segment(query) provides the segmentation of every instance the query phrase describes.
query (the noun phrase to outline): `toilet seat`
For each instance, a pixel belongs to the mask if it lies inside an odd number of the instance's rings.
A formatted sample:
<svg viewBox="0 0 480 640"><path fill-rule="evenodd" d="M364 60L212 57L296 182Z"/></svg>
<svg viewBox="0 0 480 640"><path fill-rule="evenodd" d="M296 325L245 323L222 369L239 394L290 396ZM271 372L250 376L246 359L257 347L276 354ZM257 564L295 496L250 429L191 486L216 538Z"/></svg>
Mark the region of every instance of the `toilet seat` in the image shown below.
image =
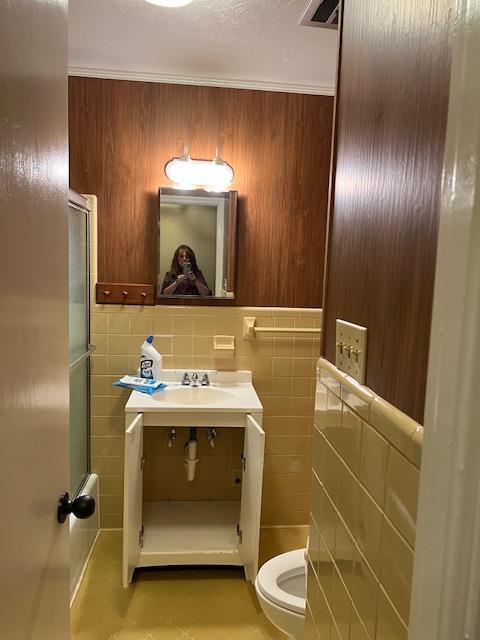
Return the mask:
<svg viewBox="0 0 480 640"><path fill-rule="evenodd" d="M305 575L306 571L305 562L305 549L298 549L277 556L266 562L259 571L256 582L259 590L264 597L278 606L300 615L304 616L306 607L306 586ZM303 586L302 590L305 595L301 597L287 591L280 585L296 577L303 578Z"/></svg>

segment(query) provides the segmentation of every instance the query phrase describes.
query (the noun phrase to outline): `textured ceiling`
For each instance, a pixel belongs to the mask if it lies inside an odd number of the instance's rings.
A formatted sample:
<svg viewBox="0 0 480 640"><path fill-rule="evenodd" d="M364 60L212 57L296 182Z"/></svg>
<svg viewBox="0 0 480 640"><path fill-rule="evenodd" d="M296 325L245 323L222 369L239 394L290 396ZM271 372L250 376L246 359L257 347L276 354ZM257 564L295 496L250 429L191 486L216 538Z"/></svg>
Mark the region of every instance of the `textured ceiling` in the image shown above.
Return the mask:
<svg viewBox="0 0 480 640"><path fill-rule="evenodd" d="M140 0L69 0L69 67L72 74L206 84L298 91L308 93L334 93L337 31L298 25L310 0L194 0L191 5L175 9L159 7Z"/></svg>

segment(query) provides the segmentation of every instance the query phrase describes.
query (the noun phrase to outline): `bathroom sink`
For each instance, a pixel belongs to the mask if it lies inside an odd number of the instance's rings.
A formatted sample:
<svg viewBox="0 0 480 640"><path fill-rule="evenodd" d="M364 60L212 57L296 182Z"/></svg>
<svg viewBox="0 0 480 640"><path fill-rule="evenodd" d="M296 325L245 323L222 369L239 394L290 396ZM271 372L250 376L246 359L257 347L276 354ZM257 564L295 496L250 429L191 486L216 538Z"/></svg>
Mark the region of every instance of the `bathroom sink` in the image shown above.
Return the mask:
<svg viewBox="0 0 480 640"><path fill-rule="evenodd" d="M155 394L155 398L157 401L171 404L186 405L208 404L209 405L222 403L233 398L234 394L228 390L209 386L205 387L181 387L167 388Z"/></svg>
<svg viewBox="0 0 480 640"><path fill-rule="evenodd" d="M261 412L263 408L252 384L252 375L250 371L234 371L230 372L210 371L187 372L191 378L193 373L197 373L199 381L206 372L210 379L210 385L194 387L190 386L182 386L182 381L185 371L163 369L162 380L168 387L150 396L133 390L128 400L125 408L127 413L140 412L147 414L164 414L164 418L170 426L182 424L193 424L200 425L202 419L210 426L214 425L213 414L223 414L216 423L227 424L224 418L225 414L235 413L239 414ZM236 420L240 423L244 419L240 417ZM192 423L192 414L196 417ZM153 418L144 419L151 422ZM203 418L199 418L199 414L203 414Z"/></svg>

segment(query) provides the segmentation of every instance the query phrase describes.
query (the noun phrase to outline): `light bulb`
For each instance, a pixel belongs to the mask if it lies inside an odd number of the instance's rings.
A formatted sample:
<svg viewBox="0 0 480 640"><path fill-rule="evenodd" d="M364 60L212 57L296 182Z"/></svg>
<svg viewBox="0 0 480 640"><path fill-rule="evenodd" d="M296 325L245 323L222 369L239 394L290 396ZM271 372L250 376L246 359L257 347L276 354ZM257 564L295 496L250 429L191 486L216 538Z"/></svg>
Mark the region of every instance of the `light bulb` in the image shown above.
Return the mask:
<svg viewBox="0 0 480 640"><path fill-rule="evenodd" d="M234 176L234 172L231 166L226 163L217 156L213 161L199 160L193 160L185 153L179 158L174 158L165 165L165 173L170 180L184 188L187 184L191 189L193 185L213 191L226 191L233 180Z"/></svg>
<svg viewBox="0 0 480 640"><path fill-rule="evenodd" d="M211 162L210 168L210 184L217 185L229 185L233 181L234 173L232 167L226 163L218 156Z"/></svg>
<svg viewBox="0 0 480 640"><path fill-rule="evenodd" d="M171 8L184 6L189 4L194 0L145 0L151 4L152 4L165 7L169 7Z"/></svg>
<svg viewBox="0 0 480 640"><path fill-rule="evenodd" d="M192 165L192 161L187 157L183 156L180 158L173 158L165 167L165 172L167 176L172 182L183 185L189 185L193 184Z"/></svg>

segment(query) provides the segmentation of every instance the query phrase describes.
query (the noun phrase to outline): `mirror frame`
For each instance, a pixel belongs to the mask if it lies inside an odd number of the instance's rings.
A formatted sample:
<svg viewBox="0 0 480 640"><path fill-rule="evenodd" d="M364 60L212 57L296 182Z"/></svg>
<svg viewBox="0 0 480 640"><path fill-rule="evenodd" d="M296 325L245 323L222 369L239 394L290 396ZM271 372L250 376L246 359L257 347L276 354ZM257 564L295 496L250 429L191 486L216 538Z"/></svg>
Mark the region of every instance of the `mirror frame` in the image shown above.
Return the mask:
<svg viewBox="0 0 480 640"><path fill-rule="evenodd" d="M212 306L236 306L236 268L237 246L238 192L234 190L222 192L211 192L201 189L190 190L167 187L159 187L158 222L158 239L160 230L160 215L162 194L166 196L196 196L215 199L223 198L226 202L228 214L227 261L226 270L226 278L228 287L234 295L228 297L206 296L186 296L164 295L160 293L161 281L157 283L156 305ZM160 244L158 240L157 265L159 265L160 253ZM160 278L160 272L157 277Z"/></svg>

